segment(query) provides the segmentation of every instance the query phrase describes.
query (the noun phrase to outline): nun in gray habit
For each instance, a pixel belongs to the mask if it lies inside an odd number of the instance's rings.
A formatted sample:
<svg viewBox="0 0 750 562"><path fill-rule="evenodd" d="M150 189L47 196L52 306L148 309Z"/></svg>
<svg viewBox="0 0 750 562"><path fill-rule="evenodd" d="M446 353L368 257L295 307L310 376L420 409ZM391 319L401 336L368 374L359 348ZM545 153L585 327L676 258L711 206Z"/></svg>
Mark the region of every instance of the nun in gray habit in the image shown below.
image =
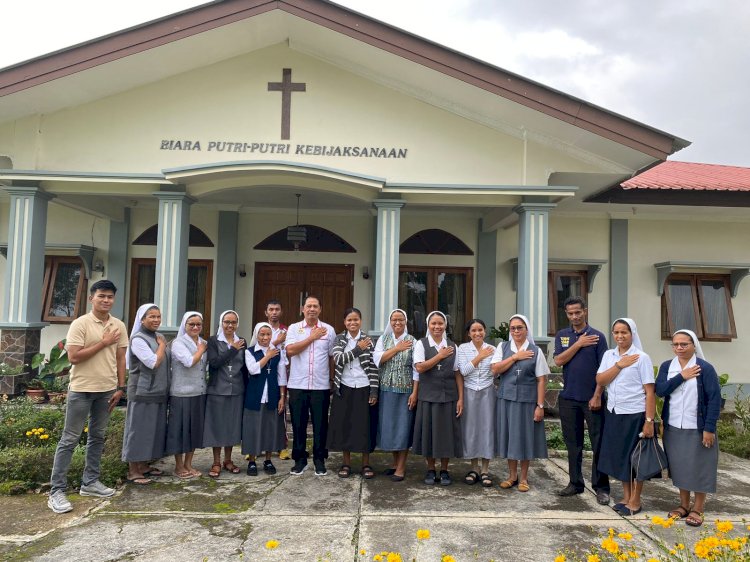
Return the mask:
<svg viewBox="0 0 750 562"><path fill-rule="evenodd" d="M247 348L245 340L236 334L239 318L235 311L229 310L221 313L217 334L209 339L207 350L209 373L206 402L203 447L213 447L213 463L209 473L210 477L217 478L222 469L234 474L239 473L240 469L231 461L232 447L241 442L245 386L247 375L244 352ZM221 463L221 447L224 447L224 459Z"/></svg>
<svg viewBox="0 0 750 562"><path fill-rule="evenodd" d="M153 482L148 476L158 476L162 472L149 466L149 461L163 457L165 453L168 391L170 387L170 363L164 336L156 331L162 322L159 308L153 302L143 305L138 309L131 334L126 360L129 371L128 384L128 401L122 449L122 460L129 463L127 480L132 483L143 485Z"/></svg>

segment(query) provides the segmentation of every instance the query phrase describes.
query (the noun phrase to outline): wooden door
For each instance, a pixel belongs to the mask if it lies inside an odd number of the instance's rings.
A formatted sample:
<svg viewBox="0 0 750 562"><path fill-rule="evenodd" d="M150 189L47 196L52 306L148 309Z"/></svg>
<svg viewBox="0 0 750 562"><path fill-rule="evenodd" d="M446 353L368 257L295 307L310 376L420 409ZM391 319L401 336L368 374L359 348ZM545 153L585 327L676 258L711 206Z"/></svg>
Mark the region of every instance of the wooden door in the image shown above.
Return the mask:
<svg viewBox="0 0 750 562"><path fill-rule="evenodd" d="M343 314L345 309L353 305L353 265L339 265L272 263L256 262L255 267L255 278L253 324L265 320L264 312L266 303L274 298L282 303L282 323L289 325L302 319L301 308L307 295L315 295L321 300L322 308L321 320L334 326L337 332L344 331Z"/></svg>
<svg viewBox="0 0 750 562"><path fill-rule="evenodd" d="M188 264L186 296L186 310L195 310L202 313L204 317L203 331L202 336L207 339L211 335L212 317L212 296L213 262L209 260L189 260ZM138 307L145 303L153 302L154 296L156 260L151 258L134 258L131 262L131 276L128 323L129 330L134 320Z"/></svg>

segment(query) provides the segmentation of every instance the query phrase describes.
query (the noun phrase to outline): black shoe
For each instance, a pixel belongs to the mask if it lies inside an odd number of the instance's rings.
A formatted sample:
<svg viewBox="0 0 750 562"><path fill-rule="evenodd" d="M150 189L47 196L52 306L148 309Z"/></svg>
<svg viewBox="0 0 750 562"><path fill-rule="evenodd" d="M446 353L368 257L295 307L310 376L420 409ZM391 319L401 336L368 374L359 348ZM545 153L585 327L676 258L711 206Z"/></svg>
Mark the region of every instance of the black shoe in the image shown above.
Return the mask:
<svg viewBox="0 0 750 562"><path fill-rule="evenodd" d="M452 484L452 481L450 477L449 472L445 470L441 470L440 472L439 483L443 486L448 486Z"/></svg>
<svg viewBox="0 0 750 562"><path fill-rule="evenodd" d="M383 471L383 474L387 476L391 476L395 474L396 470L395 468L388 468Z"/></svg>
<svg viewBox="0 0 750 562"><path fill-rule="evenodd" d="M298 459L293 467L290 471L290 474L297 475L301 475L307 467L307 463L306 459Z"/></svg>
<svg viewBox="0 0 750 562"><path fill-rule="evenodd" d="M270 460L265 460L263 464L263 468L266 473L270 475L275 474L276 474L277 470L273 464Z"/></svg>
<svg viewBox="0 0 750 562"><path fill-rule="evenodd" d="M318 476L323 476L327 475L327 471L324 460L322 459L315 459L314 461L315 471L315 475Z"/></svg>
<svg viewBox="0 0 750 562"><path fill-rule="evenodd" d="M435 470L428 470L426 473L424 480L424 483L428 485L433 485L439 482L437 475Z"/></svg>
<svg viewBox="0 0 750 562"><path fill-rule="evenodd" d="M597 502L601 505L608 505L610 501L610 496L608 492L604 491L598 491L596 492L596 496Z"/></svg>
<svg viewBox="0 0 750 562"><path fill-rule="evenodd" d="M584 490L576 488L573 484L568 484L566 487L558 492L557 495L563 497L567 497L583 493Z"/></svg>
<svg viewBox="0 0 750 562"><path fill-rule="evenodd" d="M247 475L252 476L257 476L258 474L258 470L256 462L252 461L248 463L247 471Z"/></svg>

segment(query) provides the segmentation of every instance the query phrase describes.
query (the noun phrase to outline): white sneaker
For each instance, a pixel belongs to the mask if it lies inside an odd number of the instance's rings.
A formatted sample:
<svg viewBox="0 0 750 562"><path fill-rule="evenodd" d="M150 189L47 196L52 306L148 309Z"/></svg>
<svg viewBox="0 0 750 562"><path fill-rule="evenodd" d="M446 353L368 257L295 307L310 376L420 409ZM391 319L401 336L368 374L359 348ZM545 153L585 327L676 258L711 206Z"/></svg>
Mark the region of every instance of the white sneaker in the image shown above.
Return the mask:
<svg viewBox="0 0 750 562"><path fill-rule="evenodd" d="M115 494L115 490L106 486L98 480L89 485L81 485L79 493L82 496L89 496L100 497L104 498L113 496Z"/></svg>
<svg viewBox="0 0 750 562"><path fill-rule="evenodd" d="M60 514L72 511L73 507L62 490L57 490L49 494L48 502L48 506L54 513Z"/></svg>

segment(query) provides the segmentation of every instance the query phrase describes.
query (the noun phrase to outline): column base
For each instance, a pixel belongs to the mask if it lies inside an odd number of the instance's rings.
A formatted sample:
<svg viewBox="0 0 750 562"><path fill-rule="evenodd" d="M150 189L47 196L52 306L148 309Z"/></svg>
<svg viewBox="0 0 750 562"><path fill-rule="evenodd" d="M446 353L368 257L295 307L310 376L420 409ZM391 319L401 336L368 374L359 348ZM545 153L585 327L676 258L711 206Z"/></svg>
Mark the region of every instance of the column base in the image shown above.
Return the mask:
<svg viewBox="0 0 750 562"><path fill-rule="evenodd" d="M16 395L21 393L23 386L32 376L30 364L34 355L40 352L40 345L41 327L17 327L15 328L2 328L0 335L0 361L12 367L25 365L24 369L20 375L0 375L0 394Z"/></svg>

